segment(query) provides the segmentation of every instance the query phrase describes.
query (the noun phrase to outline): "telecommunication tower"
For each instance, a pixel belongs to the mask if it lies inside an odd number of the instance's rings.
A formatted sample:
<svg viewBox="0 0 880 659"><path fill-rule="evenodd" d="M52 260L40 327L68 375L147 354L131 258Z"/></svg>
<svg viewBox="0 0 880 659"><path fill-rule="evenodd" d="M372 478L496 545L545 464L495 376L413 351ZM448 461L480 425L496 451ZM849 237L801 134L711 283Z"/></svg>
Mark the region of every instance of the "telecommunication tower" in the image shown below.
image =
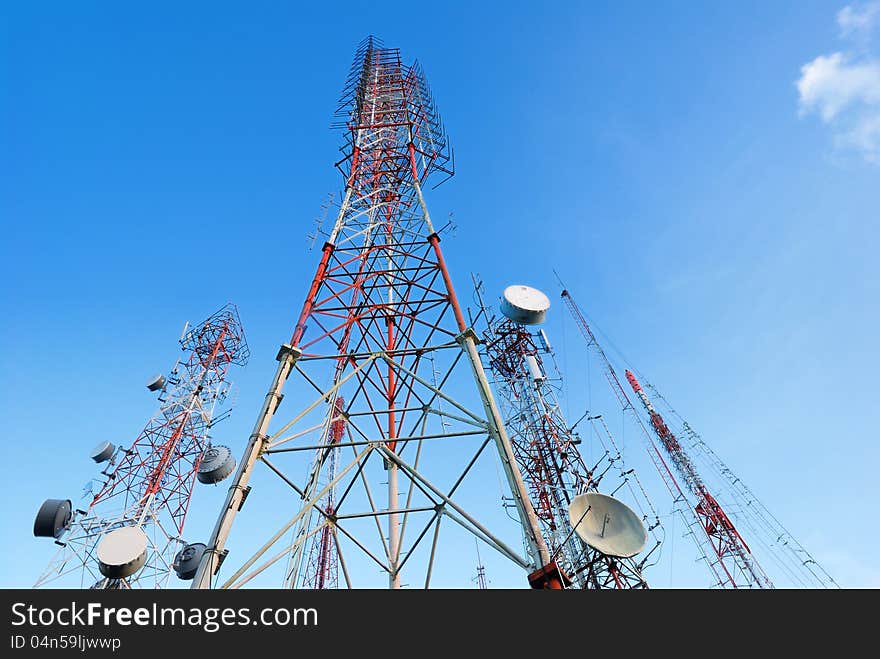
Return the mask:
<svg viewBox="0 0 880 659"><path fill-rule="evenodd" d="M304 587L314 589L333 589L338 587L338 556L336 546L337 541L331 525L323 525L319 534L310 541L308 563L301 582ZM345 437L345 400L339 395L334 402L334 415L330 425L327 456L326 480L331 483L336 475L336 465L338 458L338 445ZM335 515L335 487L330 487L324 500L322 514L326 519ZM294 575L293 564L288 565L288 575ZM288 581L288 585L295 585L295 582Z"/></svg>
<svg viewBox="0 0 880 659"><path fill-rule="evenodd" d="M671 468L644 425L640 416L627 395L610 360L596 338L583 313L567 289L563 289L561 296L589 348L593 349L601 361L606 379L624 411L628 412L640 431L650 458L673 498L674 510L693 532L689 534L700 554L700 559L710 570L713 577L713 586L724 588L751 587L773 587L769 580L764 580L761 568L743 570L740 565L731 560L725 546L721 544L717 535L720 531L708 523L704 523L705 515L690 498L688 489L681 486L675 473L680 473L677 464Z"/></svg>
<svg viewBox="0 0 880 659"><path fill-rule="evenodd" d="M651 425L676 470L685 483L690 493L694 498L693 509L717 559L716 565L724 580L721 585L734 588L745 587L772 588L773 584L753 555L750 549L721 505L710 492L687 453L650 401L631 371L627 370L625 375L632 389L639 398L649 416Z"/></svg>
<svg viewBox="0 0 880 659"><path fill-rule="evenodd" d="M761 555L796 587L838 587L835 581L791 535L717 455L682 419L682 433L689 441L689 447L685 447L656 408L634 374L627 369L626 378L648 416L651 428L662 449L653 442L639 415L622 386L613 366L568 290L563 289L562 298L588 344L601 359L606 377L623 410L630 413L645 440L649 455L672 495L676 511L684 520L704 562L711 570L715 586L723 588L775 588L773 581L733 522L741 523L765 551ZM720 477L710 486L698 469L694 458L699 459L707 472ZM725 498L712 493L720 493L719 484L726 481ZM674 413L671 407L655 390L655 395Z"/></svg>
<svg viewBox="0 0 880 659"><path fill-rule="evenodd" d="M227 305L191 330L186 326L179 342L186 357L176 363L167 377L159 374L146 385L159 394L160 408L129 448L118 447L107 440L97 444L90 457L103 466L99 488L84 509L74 509L71 500L48 499L39 510L34 525L35 536L53 538L59 549L34 587L48 585L103 589L167 586L173 572L183 580L192 578L204 545L184 542L183 531L195 479L208 484L218 482L233 472L236 463L227 447L210 444L209 431L230 412L216 413L228 396L227 370L231 364L244 365L248 357L248 349L235 305Z"/></svg>
<svg viewBox="0 0 880 659"><path fill-rule="evenodd" d="M561 381L546 331L530 327L542 323L551 303L542 292L526 286L510 286L504 292L501 304L502 317L495 316L482 301L481 282L475 282L480 311L486 326L482 348L500 401L507 429L534 507L550 550L574 586L587 589L624 588L647 588L642 569L659 545L659 519L633 470L624 470L619 452L605 449L596 465L587 466L579 449L581 441L565 419L558 397ZM620 528L620 522L635 517L622 502L598 493L599 484L614 467L622 478L615 492L626 484L643 514L630 528ZM592 507L583 521L572 517L577 499L586 493ZM601 517L600 533L593 536L574 532ZM633 558L645 548L649 530L656 542L640 561ZM616 447L608 429L604 426L605 435ZM593 424L602 417L596 416L589 419Z"/></svg>
<svg viewBox="0 0 880 659"><path fill-rule="evenodd" d="M477 350L477 335L464 319L422 190L429 178L452 176L452 152L420 65L404 63L399 51L370 36L358 48L337 114L344 137L338 166L344 181L342 201L290 339L277 353L278 365L192 586L239 588L257 578L291 587L318 587L332 583L337 564L345 587L374 586L378 577L392 589L407 585L429 587L435 564L445 556L464 584L468 578L456 557L443 549L442 522L464 529L526 571L533 586L560 588L563 581L547 548ZM474 464L495 449L517 514L515 527L470 510L481 501L458 496L471 484ZM245 497L265 517L278 513L278 521L255 551L239 549L254 533L236 536L238 545L226 547ZM458 396L470 388L476 409ZM287 378L288 400L289 413L280 408ZM512 544L501 537L512 529L516 539ZM217 575L222 561L225 578Z"/></svg>
<svg viewBox="0 0 880 659"><path fill-rule="evenodd" d="M651 410L660 402L670 414L659 418L670 434L686 444L687 453L703 475L712 478L713 491L725 509L749 537L753 551L768 567L772 566L773 583L787 583L790 587L813 588L840 588L839 584L791 533L782 524L743 481L691 427L651 384L642 379L640 397L653 398ZM670 417L676 419L679 430L675 433L671 430Z"/></svg>

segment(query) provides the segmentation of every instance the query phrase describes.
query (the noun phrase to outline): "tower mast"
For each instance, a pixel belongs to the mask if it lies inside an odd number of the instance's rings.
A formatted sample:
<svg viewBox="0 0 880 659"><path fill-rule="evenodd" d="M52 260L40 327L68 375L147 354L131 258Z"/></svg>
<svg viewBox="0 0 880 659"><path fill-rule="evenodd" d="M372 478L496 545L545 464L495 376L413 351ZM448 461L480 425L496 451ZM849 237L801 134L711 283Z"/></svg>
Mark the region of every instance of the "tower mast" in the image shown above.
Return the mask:
<svg viewBox="0 0 880 659"><path fill-rule="evenodd" d="M750 549L720 504L710 492L687 453L648 398L633 373L627 369L625 375L632 389L636 393L649 416L654 431L677 471L696 500L694 511L717 558L718 564L726 578L723 586L734 587L773 588L772 583L753 555Z"/></svg>
<svg viewBox="0 0 880 659"><path fill-rule="evenodd" d="M234 523L259 464L280 480L289 496L286 507L276 498L262 503L267 514L287 510L274 533L217 586L239 588L280 563L288 565L283 582L301 583L306 541L331 526L340 565L349 585L357 585L353 565L378 567L388 587L399 588L410 582L429 587L436 562L444 554L440 542L441 521L449 519L527 571L534 586L561 587L561 580L549 553L478 354L475 333L465 322L423 193L423 186L431 175L452 175L452 152L420 66L404 64L399 51L370 36L358 48L337 114L344 137L339 167L345 181L341 204L291 336L277 354L279 364L192 587L212 588ZM524 545L525 557L456 500L458 491L489 444L498 452L519 521L514 545ZM476 385L478 410L447 393L461 375ZM296 407L286 419L278 411L286 380L291 376ZM347 438L334 442L331 424L340 415L346 420ZM327 412L341 396L345 402L341 414ZM432 383L430 370L437 367L441 375L439 386ZM404 583L404 570L420 580ZM327 511L328 495L335 490L331 512ZM277 416L281 426L269 430Z"/></svg>
<svg viewBox="0 0 880 659"><path fill-rule="evenodd" d="M182 537L195 479L208 483L219 482L233 471L235 461L227 447L210 445L209 429L226 415L215 416L215 408L223 403L228 393L227 371L231 364L245 365L249 353L237 311L230 303L194 328L184 330L180 343L186 357L175 365L167 379L160 375L147 386L159 394L160 408L129 448L117 448L104 440L91 455L96 462L104 464L100 489L83 509L74 510L62 528L57 524L59 510L47 501L38 514L34 529L35 535L54 536L61 547L35 585L71 585L103 589L168 586L173 570L183 579L193 578L181 560L199 552L201 545L188 546ZM110 554L133 552L124 566L103 558L107 546L114 546Z"/></svg>
<svg viewBox="0 0 880 659"><path fill-rule="evenodd" d="M647 559L623 558L607 555L590 546L572 531L569 508L574 498L585 492L597 492L611 461L620 457L606 455L592 468L586 465L579 449L580 440L566 421L556 394L557 384L561 379L554 371L552 351L544 330L536 330L508 318L498 318L482 303L481 282L474 282L481 315L485 320L483 349L504 414L509 434L534 507L548 545L574 586L586 589L606 589L647 588L647 583L642 574L642 568ZM660 524L656 513L651 520L645 514L641 521L653 531ZM508 289L525 289L531 295L544 295L534 289L513 286ZM660 545L658 541L647 556Z"/></svg>
<svg viewBox="0 0 880 659"><path fill-rule="evenodd" d="M323 511L320 531L309 539L310 546L308 564L305 572L301 574L303 587L314 589L333 589L338 587L338 555L336 547L337 541L333 525L323 520L331 520L335 513L336 487L332 485L327 493ZM337 397L332 409L333 418L330 422L330 430L328 452L327 480L332 483L335 478L339 449L337 445L343 440L346 430L344 411L345 403L343 397ZM301 572L296 569L296 564L293 559L288 569L286 585L293 588L296 584L295 577ZM322 452L318 452L316 459L320 460Z"/></svg>
<svg viewBox="0 0 880 659"><path fill-rule="evenodd" d="M761 587L772 586L769 582L751 577L751 569L744 576L731 571L720 555L716 538L711 529L704 524L704 516L688 498L687 491L680 485L676 476L644 425L641 418L626 393L609 359L596 338L584 315L567 289L563 289L561 296L584 339L600 358L607 380L624 411L628 412L640 431L646 447L649 457L672 495L676 511L682 518L687 526L698 526L698 532L688 534L693 540L703 562L710 569L715 581L714 585L724 588L734 588L741 585Z"/></svg>
<svg viewBox="0 0 880 659"><path fill-rule="evenodd" d="M779 572L774 571L774 582L777 574L786 576L794 587L840 588L839 584L792 534L783 525L743 481L691 427L652 385L642 379L642 393L653 400L662 402L669 412L680 423L680 434L675 435L686 443L689 455L714 476L713 490L717 484L726 483L726 491L714 490L719 496L726 495L724 505L734 516L738 525L747 532L754 548L757 543L758 556L777 567ZM666 416L662 419L667 422L670 417Z"/></svg>

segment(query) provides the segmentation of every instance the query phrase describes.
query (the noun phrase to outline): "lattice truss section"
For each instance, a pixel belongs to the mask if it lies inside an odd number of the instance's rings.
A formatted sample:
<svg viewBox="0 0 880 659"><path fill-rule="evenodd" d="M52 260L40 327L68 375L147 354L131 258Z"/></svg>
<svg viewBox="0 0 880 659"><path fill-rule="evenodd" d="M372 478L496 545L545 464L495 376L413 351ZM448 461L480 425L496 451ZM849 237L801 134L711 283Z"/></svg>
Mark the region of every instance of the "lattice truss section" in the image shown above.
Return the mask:
<svg viewBox="0 0 880 659"><path fill-rule="evenodd" d="M687 535L699 552L699 558L710 570L713 580L712 586L723 588L773 588L772 582L751 554L750 550L724 511L703 483L689 457L644 393L630 372L626 370L626 377L649 417L649 423L645 425L640 414L626 392L611 362L591 329L583 312L576 303L568 290L564 288L561 297L588 346L599 359L605 377L622 409L636 425L648 455L672 497L673 513L682 520L688 530Z"/></svg>
<svg viewBox="0 0 880 659"><path fill-rule="evenodd" d="M687 453L655 408L632 373L627 370L625 375L633 391L641 401L649 418L651 426L660 441L674 468L684 481L687 493L691 498L695 521L703 532L716 558L711 564L722 587L772 588L773 584L753 555L751 550L722 507L710 492Z"/></svg>
<svg viewBox="0 0 880 659"><path fill-rule="evenodd" d="M85 509L76 509L69 529L57 543L61 546L34 586L73 586L83 588L102 588L165 587L171 578L173 558L184 544L182 534L200 461L210 443L209 430L229 413L215 414L226 401L230 386L226 379L229 365L245 365L249 355L237 309L230 303L202 323L184 332L180 342L184 355L173 367L159 395L160 407L129 448L120 448L100 474L99 489ZM99 571L95 548L107 533L124 526L139 526L148 537L147 561L137 573L125 579L107 579Z"/></svg>
<svg viewBox="0 0 880 659"><path fill-rule="evenodd" d="M340 585L376 586L375 578L387 579L388 586L429 586L435 561L443 552L442 521L470 532L526 570L542 566L541 539L527 529L533 512L517 497L522 527L505 524L508 540L460 501L474 467L497 448L511 488L517 484L511 460L505 460L503 431L475 347L475 337L463 320L421 188L431 175L452 175L450 148L420 68L403 64L399 52L370 37L359 47L337 116L345 136L339 164L345 183L337 217L322 250L320 261L291 339L278 354L279 366L193 587L241 587L261 575L260 584L319 588ZM226 560L222 575L213 578L225 554L225 543L253 473L255 481L248 504L278 515L273 534L246 559ZM265 467L281 482L268 483L253 466ZM273 498L255 503L259 486ZM285 385L288 389L284 406L278 409ZM527 556L521 555L524 534Z"/></svg>
<svg viewBox="0 0 880 659"><path fill-rule="evenodd" d="M650 397L655 406L659 403L664 406L663 423L672 435L684 443L688 453L696 464L693 468L711 480L711 486L720 505L747 535L750 549L771 569L774 583L800 588L839 588L839 584L796 538L785 527L750 489L742 479L728 467L706 442L651 384L643 382L645 393L650 392Z"/></svg>
<svg viewBox="0 0 880 659"><path fill-rule="evenodd" d="M481 352L492 379L511 442L549 549L577 587L590 589L621 588L646 588L647 584L642 572L662 543L662 529L658 516L634 471L626 468L613 436L600 415L586 415L591 426L590 440L600 447L598 463L588 466L580 453L581 439L568 424L559 403L562 379L545 334L493 314L482 303L481 283L476 284L481 311L480 316L486 320ZM612 497L626 493L630 502L640 513L653 541L641 557L617 558L607 556L585 544L572 530L567 508L574 497L586 491L599 491L600 484L611 489Z"/></svg>

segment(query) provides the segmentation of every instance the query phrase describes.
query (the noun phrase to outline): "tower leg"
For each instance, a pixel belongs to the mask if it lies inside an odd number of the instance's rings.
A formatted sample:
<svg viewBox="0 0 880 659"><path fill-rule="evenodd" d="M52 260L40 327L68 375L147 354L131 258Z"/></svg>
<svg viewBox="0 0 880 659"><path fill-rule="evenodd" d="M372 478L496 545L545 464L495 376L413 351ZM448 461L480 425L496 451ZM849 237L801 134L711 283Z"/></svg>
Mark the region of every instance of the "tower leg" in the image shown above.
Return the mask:
<svg viewBox="0 0 880 659"><path fill-rule="evenodd" d="M499 410L495 401L476 347L476 336L472 328L466 326L443 255L439 245L439 236L433 232L428 238L436 256L438 265L461 333L457 338L470 363L487 418L490 434L497 448L507 480L513 494L522 525L527 537L530 555L537 568L545 567L551 562L549 552L541 532L538 519L532 506ZM420 187L416 181L415 186L422 206L427 215L427 210L422 197Z"/></svg>
<svg viewBox="0 0 880 659"><path fill-rule="evenodd" d="M219 565L219 561L234 520L241 506L246 488L255 462L262 452L267 430L273 415L282 397L281 392L284 384L301 352L297 349L285 344L281 348L277 356L279 364L249 440L248 446L228 492L224 506L213 531L206 550L202 557L196 574L191 585L192 589L207 589L211 587L211 580Z"/></svg>
<svg viewBox="0 0 880 659"><path fill-rule="evenodd" d="M515 458L512 447L477 351L473 330L469 329L457 338L462 346L471 365L487 417L489 425L489 432L495 444L502 462L504 472L510 486L523 527L526 532L531 557L538 569L550 564L550 555L539 526L539 522L529 499L527 490Z"/></svg>
<svg viewBox="0 0 880 659"><path fill-rule="evenodd" d="M400 534L398 504L398 465L388 462L388 501L390 513L388 517L389 545L389 565L391 569L389 573L389 589L400 589L400 574L398 570Z"/></svg>

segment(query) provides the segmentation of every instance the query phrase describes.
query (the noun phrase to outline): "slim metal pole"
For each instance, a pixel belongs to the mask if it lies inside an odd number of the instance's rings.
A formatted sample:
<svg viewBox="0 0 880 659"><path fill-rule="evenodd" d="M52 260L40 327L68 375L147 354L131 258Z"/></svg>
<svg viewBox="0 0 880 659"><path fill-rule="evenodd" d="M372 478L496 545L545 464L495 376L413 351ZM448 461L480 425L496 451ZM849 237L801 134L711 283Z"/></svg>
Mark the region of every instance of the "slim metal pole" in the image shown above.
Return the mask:
<svg viewBox="0 0 880 659"><path fill-rule="evenodd" d="M207 589L211 587L211 580L217 568L234 520L241 506L252 470L263 449L267 436L266 432L273 415L282 397L281 393L284 383L302 351L285 343L278 352L279 365L256 422L247 447L232 483L229 488L224 506L217 521L206 550L203 554L191 588L196 589Z"/></svg>
<svg viewBox="0 0 880 659"><path fill-rule="evenodd" d="M551 561L550 554L540 529L538 518L530 501L526 487L514 455L512 446L477 352L473 330L469 329L458 338L469 359L489 423L489 433L495 443L527 537L531 557L535 562L535 569L548 565Z"/></svg>
<svg viewBox="0 0 880 659"><path fill-rule="evenodd" d="M389 513L388 518L389 540L389 589L399 589L401 583L398 568L400 550L399 546L400 536L398 494L398 466L392 462L385 460L388 467L388 489Z"/></svg>

